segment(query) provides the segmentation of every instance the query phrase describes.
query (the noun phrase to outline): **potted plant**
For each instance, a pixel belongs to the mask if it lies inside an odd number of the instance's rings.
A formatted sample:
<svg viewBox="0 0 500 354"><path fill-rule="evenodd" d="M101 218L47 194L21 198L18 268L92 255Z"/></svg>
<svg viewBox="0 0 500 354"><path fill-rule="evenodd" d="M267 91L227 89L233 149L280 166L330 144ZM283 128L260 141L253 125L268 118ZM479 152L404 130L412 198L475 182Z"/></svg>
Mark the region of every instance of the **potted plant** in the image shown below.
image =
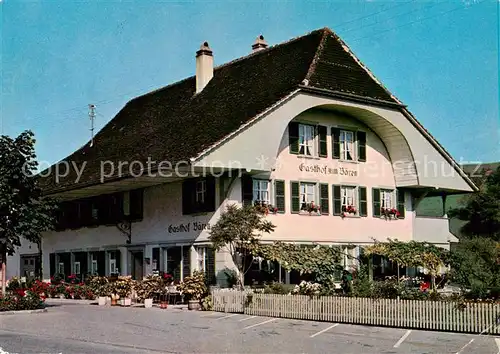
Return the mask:
<svg viewBox="0 0 500 354"><path fill-rule="evenodd" d="M187 276L184 281L179 284L178 288L181 293L184 294L188 301L188 310L200 310L201 306L200 302L203 297L207 294L207 289L205 281L205 277L204 273L199 271L195 271L192 276Z"/></svg>

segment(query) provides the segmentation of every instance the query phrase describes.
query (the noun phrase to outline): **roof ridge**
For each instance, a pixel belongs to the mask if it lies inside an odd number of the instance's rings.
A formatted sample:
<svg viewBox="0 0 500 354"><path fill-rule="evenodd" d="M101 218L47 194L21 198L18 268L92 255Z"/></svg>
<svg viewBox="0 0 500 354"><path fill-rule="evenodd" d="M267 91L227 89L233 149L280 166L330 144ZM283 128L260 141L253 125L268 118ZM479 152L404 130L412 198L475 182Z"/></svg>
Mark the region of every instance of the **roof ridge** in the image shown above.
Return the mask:
<svg viewBox="0 0 500 354"><path fill-rule="evenodd" d="M267 48L252 52L244 56L236 58L228 62L219 65L214 67L214 72L217 70L241 61L257 55L263 54L279 48L282 46L289 44L311 35L315 33L323 31L324 33L323 38L328 32L333 33L327 26L323 28L317 29L310 32L290 39L271 46ZM171 87L184 82L191 79L195 79L196 75L193 75L167 85L145 93L139 96L134 97L127 102L128 103L143 97Z"/></svg>
<svg viewBox="0 0 500 354"><path fill-rule="evenodd" d="M316 64L324 48L324 44L328 35L329 34L334 33L328 28L326 27L321 29L323 32L323 34L315 54L311 62L307 73L304 79L307 83L309 81L316 67Z"/></svg>

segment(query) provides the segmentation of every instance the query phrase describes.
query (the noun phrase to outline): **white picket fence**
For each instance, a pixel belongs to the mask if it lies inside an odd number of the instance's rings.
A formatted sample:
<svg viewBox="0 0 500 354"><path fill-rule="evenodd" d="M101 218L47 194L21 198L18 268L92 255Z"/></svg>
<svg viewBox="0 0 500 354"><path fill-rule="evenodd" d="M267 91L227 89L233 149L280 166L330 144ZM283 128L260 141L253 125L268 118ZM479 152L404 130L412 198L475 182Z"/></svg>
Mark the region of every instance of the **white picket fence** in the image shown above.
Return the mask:
<svg viewBox="0 0 500 354"><path fill-rule="evenodd" d="M500 303L468 303L466 307L462 308L455 302L360 298L344 297L319 297L311 298L307 296L291 295L259 294L253 294L249 292L214 290L212 296L214 311L241 313L252 315L332 322L420 329L471 333L500 334Z"/></svg>

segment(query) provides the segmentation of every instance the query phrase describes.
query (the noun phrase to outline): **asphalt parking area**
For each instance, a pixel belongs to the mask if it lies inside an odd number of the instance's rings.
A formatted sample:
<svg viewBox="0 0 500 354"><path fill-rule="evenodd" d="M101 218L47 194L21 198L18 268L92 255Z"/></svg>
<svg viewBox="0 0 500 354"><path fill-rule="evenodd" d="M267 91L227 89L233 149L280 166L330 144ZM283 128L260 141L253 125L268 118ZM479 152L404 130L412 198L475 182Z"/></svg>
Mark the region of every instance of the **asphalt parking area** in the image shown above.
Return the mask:
<svg viewBox="0 0 500 354"><path fill-rule="evenodd" d="M246 353L435 353L469 353L500 354L500 338L439 332L431 332L393 328L373 327L321 322L295 320L234 314L136 308L105 307L67 304L50 308L48 312L34 315L0 315L0 353L34 353Z"/></svg>

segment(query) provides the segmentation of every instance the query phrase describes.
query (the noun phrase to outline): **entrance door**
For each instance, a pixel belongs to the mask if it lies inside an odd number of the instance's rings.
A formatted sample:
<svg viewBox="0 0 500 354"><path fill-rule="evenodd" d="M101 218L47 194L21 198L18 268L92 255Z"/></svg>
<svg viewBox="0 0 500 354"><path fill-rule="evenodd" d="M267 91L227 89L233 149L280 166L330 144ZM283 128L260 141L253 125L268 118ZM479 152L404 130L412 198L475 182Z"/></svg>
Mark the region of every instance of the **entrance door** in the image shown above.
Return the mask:
<svg viewBox="0 0 500 354"><path fill-rule="evenodd" d="M131 251L132 258L131 261L132 265L131 274L134 280L142 280L143 278L143 261L144 263L143 251Z"/></svg>
<svg viewBox="0 0 500 354"><path fill-rule="evenodd" d="M23 276L27 278L28 279L32 279L36 277L37 271L38 256L23 256L22 254L21 259L21 276Z"/></svg>

